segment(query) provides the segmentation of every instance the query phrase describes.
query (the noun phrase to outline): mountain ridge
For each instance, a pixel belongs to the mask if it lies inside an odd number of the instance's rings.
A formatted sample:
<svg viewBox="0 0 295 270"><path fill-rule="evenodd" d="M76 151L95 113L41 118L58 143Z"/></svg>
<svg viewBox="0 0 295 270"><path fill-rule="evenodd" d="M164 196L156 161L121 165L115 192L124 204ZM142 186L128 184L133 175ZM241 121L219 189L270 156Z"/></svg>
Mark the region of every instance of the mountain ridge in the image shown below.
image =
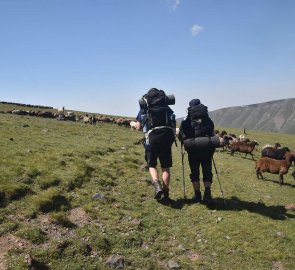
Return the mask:
<svg viewBox="0 0 295 270"><path fill-rule="evenodd" d="M282 133L295 134L295 98L291 98L287 99L274 100L266 102L239 106L237 106L224 108L208 112L210 116L214 122L215 126L219 126L231 128L244 128L254 130L275 132Z"/></svg>

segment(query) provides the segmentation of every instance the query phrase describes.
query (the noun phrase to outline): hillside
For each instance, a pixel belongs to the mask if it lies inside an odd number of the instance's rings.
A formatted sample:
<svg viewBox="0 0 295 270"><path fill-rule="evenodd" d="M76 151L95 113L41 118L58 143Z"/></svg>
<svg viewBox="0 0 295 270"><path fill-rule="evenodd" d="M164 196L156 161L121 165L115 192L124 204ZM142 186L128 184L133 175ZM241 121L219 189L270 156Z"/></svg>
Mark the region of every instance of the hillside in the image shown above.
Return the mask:
<svg viewBox="0 0 295 270"><path fill-rule="evenodd" d="M185 179L182 178L181 148L173 145L173 166L171 172L171 204L161 204L153 199L153 189L148 172L139 169L144 159L143 146L139 143L143 133L110 123L98 123L94 126L76 122L0 113L0 270L20 270L24 269L81 270L110 269L110 258L117 259L117 265L121 264L124 269L151 269L155 270L180 269L188 270L201 269L208 270L251 269L260 270L279 269L290 270L295 268L295 233L294 228L295 212L284 207L294 202L294 181L291 175L292 169L284 178L285 184L280 188L277 175L265 174L266 180L257 180L253 160L237 153L233 158L228 152L216 152L214 158L225 199L223 200L215 172L212 190L217 206L210 208L204 205L197 205L192 202L193 191L189 178L187 155L184 156L184 169ZM259 141L260 145L277 142L277 133L248 131L248 136ZM279 142L283 145L295 149L294 135L281 134ZM255 160L260 156L260 151L254 151ZM185 180L186 198L183 192L183 180ZM236 129L230 128L228 132L237 133ZM0 111L4 109L0 103Z"/></svg>
<svg viewBox="0 0 295 270"><path fill-rule="evenodd" d="M229 127L239 128L243 128L260 131L266 131L284 133L295 134L295 97L290 99L286 99L273 101L262 103L254 104L243 106L238 106L226 108L221 109L210 112L210 116L214 122L216 126Z"/></svg>

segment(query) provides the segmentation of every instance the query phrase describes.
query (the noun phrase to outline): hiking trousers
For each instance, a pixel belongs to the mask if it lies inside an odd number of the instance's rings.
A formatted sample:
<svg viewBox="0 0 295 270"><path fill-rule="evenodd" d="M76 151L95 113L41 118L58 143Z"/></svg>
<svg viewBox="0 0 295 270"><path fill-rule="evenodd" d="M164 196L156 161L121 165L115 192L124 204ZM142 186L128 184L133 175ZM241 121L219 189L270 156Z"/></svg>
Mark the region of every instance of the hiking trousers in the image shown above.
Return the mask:
<svg viewBox="0 0 295 270"><path fill-rule="evenodd" d="M188 152L188 159L191 172L190 176L191 182L198 181L200 181L200 167L202 167L203 181L204 182L211 182L211 184L213 180L212 167L212 156L208 157L208 155L205 159L201 156L200 155L193 152L193 153Z"/></svg>

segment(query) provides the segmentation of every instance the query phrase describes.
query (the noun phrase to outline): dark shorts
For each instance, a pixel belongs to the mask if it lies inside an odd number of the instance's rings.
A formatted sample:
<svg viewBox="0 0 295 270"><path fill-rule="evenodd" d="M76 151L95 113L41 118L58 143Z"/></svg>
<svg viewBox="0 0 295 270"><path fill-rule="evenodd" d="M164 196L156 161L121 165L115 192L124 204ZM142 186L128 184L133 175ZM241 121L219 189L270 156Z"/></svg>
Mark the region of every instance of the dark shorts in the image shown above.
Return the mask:
<svg viewBox="0 0 295 270"><path fill-rule="evenodd" d="M170 145L158 146L153 147L149 145L148 144L145 148L146 155L148 164L148 167L156 168L157 164L157 161L158 157L161 165L161 168L168 168L172 167L172 154L171 147Z"/></svg>

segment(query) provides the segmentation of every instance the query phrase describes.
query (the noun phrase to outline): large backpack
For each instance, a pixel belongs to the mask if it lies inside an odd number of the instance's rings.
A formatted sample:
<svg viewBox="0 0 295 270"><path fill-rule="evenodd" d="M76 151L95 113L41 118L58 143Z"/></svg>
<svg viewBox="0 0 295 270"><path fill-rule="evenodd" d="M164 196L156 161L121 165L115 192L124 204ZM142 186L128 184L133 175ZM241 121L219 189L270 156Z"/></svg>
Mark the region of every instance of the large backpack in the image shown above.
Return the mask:
<svg viewBox="0 0 295 270"><path fill-rule="evenodd" d="M167 104L167 98L165 93L163 90L159 90L153 87L143 98L145 100L147 107L146 111L147 117L147 123L148 131L146 134L147 144L172 144L175 139L175 133L176 123L175 116L173 112Z"/></svg>
<svg viewBox="0 0 295 270"><path fill-rule="evenodd" d="M202 137L207 135L204 128L203 127L203 122L205 119L209 117L207 107L202 104L200 104L188 108L188 114L190 119L191 125L194 131L194 136L197 137Z"/></svg>

